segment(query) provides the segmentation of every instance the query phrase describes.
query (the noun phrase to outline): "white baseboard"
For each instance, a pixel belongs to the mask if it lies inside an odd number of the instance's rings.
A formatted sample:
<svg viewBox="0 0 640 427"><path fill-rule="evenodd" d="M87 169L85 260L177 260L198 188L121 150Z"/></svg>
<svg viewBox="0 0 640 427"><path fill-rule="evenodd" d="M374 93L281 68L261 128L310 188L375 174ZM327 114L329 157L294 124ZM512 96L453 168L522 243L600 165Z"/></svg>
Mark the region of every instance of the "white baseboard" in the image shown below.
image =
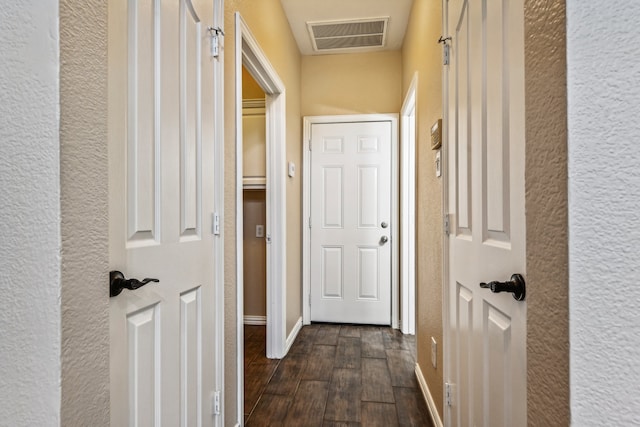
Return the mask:
<svg viewBox="0 0 640 427"><path fill-rule="evenodd" d="M443 427L443 422L439 415L436 405L430 392L425 379L422 373L420 366L416 363L415 369L415 373L422 392L424 398L427 404L431 417L433 423L435 427Z"/></svg>
<svg viewBox="0 0 640 427"><path fill-rule="evenodd" d="M266 316L261 316L245 315L244 318L244 324L247 325L266 325Z"/></svg>
<svg viewBox="0 0 640 427"><path fill-rule="evenodd" d="M285 351L283 357L287 355L290 348L294 342L303 325L303 321L301 316L297 321L290 334L289 335L286 340L285 347Z"/></svg>

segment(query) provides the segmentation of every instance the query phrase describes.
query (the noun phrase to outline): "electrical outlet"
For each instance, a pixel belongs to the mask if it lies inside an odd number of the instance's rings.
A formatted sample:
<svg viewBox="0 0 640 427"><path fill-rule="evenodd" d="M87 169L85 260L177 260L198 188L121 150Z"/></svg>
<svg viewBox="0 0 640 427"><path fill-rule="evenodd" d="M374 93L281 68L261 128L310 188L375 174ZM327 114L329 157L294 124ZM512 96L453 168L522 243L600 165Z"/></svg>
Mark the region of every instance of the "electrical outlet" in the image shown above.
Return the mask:
<svg viewBox="0 0 640 427"><path fill-rule="evenodd" d="M256 230L255 237L258 238L263 238L264 236L264 225L256 225Z"/></svg>
<svg viewBox="0 0 640 427"><path fill-rule="evenodd" d="M436 341L434 337L431 337L431 362L434 368L438 367L437 366L437 345Z"/></svg>

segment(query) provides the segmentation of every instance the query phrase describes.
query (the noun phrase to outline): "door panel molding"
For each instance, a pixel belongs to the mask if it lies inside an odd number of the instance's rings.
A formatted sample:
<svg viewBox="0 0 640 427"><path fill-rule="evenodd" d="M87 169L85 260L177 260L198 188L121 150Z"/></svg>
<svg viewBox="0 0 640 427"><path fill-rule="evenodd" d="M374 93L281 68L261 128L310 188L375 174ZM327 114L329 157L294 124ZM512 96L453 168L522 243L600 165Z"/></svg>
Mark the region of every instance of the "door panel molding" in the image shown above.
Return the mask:
<svg viewBox="0 0 640 427"><path fill-rule="evenodd" d="M311 198L311 176L310 169L311 163L310 150L311 130L312 124L333 123L368 122L389 122L391 126L391 220L390 226L392 250L391 261L391 326L397 329L399 325L399 220L399 195L397 191L399 180L398 122L399 118L397 114L364 114L362 115L345 115L313 116L303 117L303 216L302 220L303 252L302 256L303 268L303 324L308 325L311 321L310 303L311 261L311 235L310 230ZM343 149L343 142L337 139L331 145L325 141L324 150L334 151ZM364 150L370 150L372 141L365 138L359 142L360 148Z"/></svg>

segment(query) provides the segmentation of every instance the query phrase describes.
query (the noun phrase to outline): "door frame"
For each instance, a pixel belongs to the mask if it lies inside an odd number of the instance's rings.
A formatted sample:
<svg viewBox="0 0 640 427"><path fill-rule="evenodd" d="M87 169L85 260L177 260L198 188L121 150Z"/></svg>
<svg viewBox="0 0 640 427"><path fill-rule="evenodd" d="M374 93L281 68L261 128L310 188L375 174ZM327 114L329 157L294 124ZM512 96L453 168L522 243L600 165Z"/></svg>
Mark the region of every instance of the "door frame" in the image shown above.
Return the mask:
<svg viewBox="0 0 640 427"><path fill-rule="evenodd" d="M400 237L401 251L400 283L401 289L401 318L400 327L403 334L415 334L416 320L416 254L416 177L417 105L417 95L418 75L416 71L413 77L403 103L401 111L400 144L401 157L400 162L401 184L400 191L401 233Z"/></svg>
<svg viewBox="0 0 640 427"><path fill-rule="evenodd" d="M346 115L308 116L303 118L303 204L302 233L303 237L302 272L303 290L302 288L303 325L310 325L310 308L311 252L310 248L311 240L310 226L311 186L311 159L310 155L311 129L312 124L333 123L372 122L391 122L391 186L392 190L391 199L391 236L390 240L392 247L391 256L392 260L391 271L391 327L397 330L399 322L399 280L398 276L399 254L399 193L398 134L398 114L363 114L361 115Z"/></svg>
<svg viewBox="0 0 640 427"><path fill-rule="evenodd" d="M286 109L285 86L263 51L239 12L234 13L235 28L235 118L236 180L236 290L237 404L237 420L242 426L244 414L244 343L243 234L243 150L242 127L242 66L244 66L266 94L265 106L266 134L266 184L267 296L266 357L271 358L281 358L285 355L286 347L286 183L285 178L286 124L285 115Z"/></svg>
<svg viewBox="0 0 640 427"><path fill-rule="evenodd" d="M214 169L214 211L220 219L224 218L225 181L224 158L224 148L225 144L224 129L224 52L221 52L218 60L213 62L213 85L216 96L214 96L214 159L212 160ZM214 316L215 320L215 339L214 354L216 362L215 373L214 389L222 395L222 404L224 404L225 373L225 343L224 334L225 328L224 307L225 291L224 248L225 244L223 227L221 227L220 233L214 236L214 258L215 266L214 291L215 299L214 308L216 312ZM213 25L219 28L224 28L224 0L214 0L213 10ZM214 419L214 427L225 426L224 411L221 411L219 416Z"/></svg>
<svg viewBox="0 0 640 427"><path fill-rule="evenodd" d="M449 207L449 188L450 182L449 173L450 169L449 160L449 128L450 124L449 103L449 66L442 66L442 128L441 157L440 161L442 174L442 250L442 324L443 332L442 337L443 383L443 402L447 403L447 384L453 383L451 376L451 362L452 345L451 341L450 297L449 283L450 277L449 248L450 244L449 237L453 224L450 224ZM449 36L448 19L448 0L442 0L442 33L447 37ZM451 406L444 404L441 422L445 425L450 425L452 417ZM445 229L445 223L449 223L449 230ZM446 39L444 46L448 46Z"/></svg>

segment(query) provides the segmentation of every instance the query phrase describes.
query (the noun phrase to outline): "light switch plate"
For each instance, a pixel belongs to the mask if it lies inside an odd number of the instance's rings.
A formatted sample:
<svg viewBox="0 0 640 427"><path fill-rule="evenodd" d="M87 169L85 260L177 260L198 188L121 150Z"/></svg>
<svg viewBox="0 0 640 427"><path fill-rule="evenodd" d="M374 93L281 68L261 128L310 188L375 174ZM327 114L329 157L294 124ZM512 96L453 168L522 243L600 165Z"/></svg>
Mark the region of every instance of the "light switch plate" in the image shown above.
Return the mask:
<svg viewBox="0 0 640 427"><path fill-rule="evenodd" d="M437 368L437 345L436 341L434 337L431 337L431 362L434 368Z"/></svg>
<svg viewBox="0 0 640 427"><path fill-rule="evenodd" d="M288 176L290 177L294 177L295 175L295 163L293 162L288 162Z"/></svg>

